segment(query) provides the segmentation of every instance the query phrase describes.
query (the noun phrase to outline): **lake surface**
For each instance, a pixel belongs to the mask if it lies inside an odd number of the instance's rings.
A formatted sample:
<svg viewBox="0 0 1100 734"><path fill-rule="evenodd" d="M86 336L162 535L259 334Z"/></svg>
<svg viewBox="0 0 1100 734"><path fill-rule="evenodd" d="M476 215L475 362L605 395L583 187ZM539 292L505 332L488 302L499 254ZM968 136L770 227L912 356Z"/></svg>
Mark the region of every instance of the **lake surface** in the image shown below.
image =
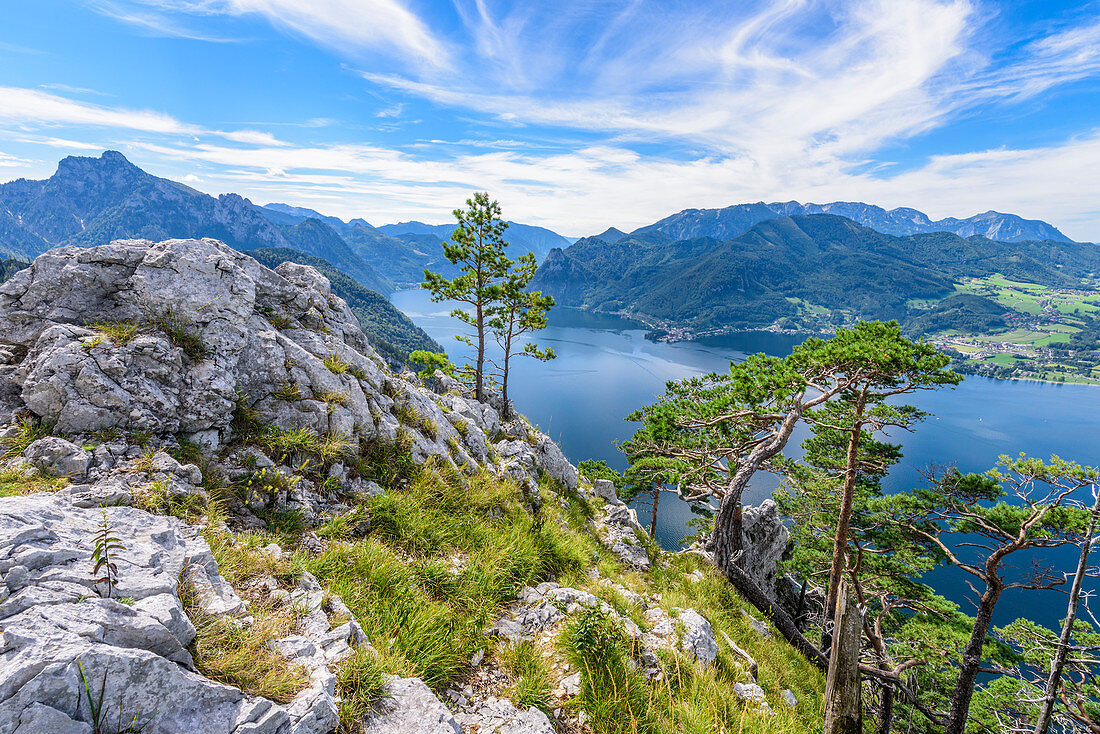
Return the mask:
<svg viewBox="0 0 1100 734"><path fill-rule="evenodd" d="M644 339L645 330L628 320L562 309L552 311L548 328L537 335L540 344L553 347L559 357L545 364L528 359L516 360L509 390L516 408L556 440L574 463L590 458L603 459L620 470L627 465L616 444L632 436L636 425L623 420L632 410L651 402L664 391L666 381L728 368L729 362L760 351L782 356L803 338L756 332L717 337L702 343L655 343ZM886 491L898 491L921 483L920 472L931 464L956 464L961 471L983 471L995 465L998 455L1024 453L1045 458L1055 453L1065 459L1095 466L1100 463L1100 387L997 380L969 376L956 388L916 394L909 401L932 415L913 432L892 437L903 446L904 457L883 483ZM390 300L447 349L456 363L466 360L466 347L452 338L464 326L449 316L450 305L432 303L426 292L413 290L395 293ZM1023 615L1053 627L1065 611L1065 596L1056 592L1015 592L1007 593L998 607L998 624ZM685 504L666 492L660 501L656 537L664 548L674 550L692 529L685 524L693 516ZM942 594L963 604L964 611L973 612L963 601L966 587L958 569L941 569L925 578ZM1079 552L1069 547L1038 558L1032 555L1017 565L1024 574L1034 560L1049 561L1061 569L1073 569ZM746 494L745 503L756 504L766 498L779 483L773 476L761 475ZM640 522L648 526L650 502L643 498L637 502ZM791 440L789 454L796 456L805 431Z"/></svg>

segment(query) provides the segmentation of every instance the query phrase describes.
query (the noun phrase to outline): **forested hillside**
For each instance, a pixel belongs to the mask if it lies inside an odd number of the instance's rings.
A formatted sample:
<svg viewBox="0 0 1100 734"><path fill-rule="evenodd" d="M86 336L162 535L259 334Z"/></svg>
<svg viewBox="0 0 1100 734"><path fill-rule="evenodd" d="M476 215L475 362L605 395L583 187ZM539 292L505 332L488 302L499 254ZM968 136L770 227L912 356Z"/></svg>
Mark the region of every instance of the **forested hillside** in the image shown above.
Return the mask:
<svg viewBox="0 0 1100 734"><path fill-rule="evenodd" d="M27 263L19 260L10 260L0 260L0 283L4 282L21 269L27 267Z"/></svg>
<svg viewBox="0 0 1100 734"><path fill-rule="evenodd" d="M672 241L664 231L650 230L610 242L597 238L584 238L565 250L553 251L536 275L535 286L555 296L561 304L607 311L622 311L648 319L696 329L760 327L776 323L789 328L820 328L858 318L907 318L910 300L940 299L952 294L958 278L996 275L1052 287L1072 287L1093 279L1100 270L1100 249L1094 245L1051 241L1006 243L975 236L966 238L943 232L898 237L878 232L841 217L825 214L776 218L760 223L739 236L724 240L708 237Z"/></svg>

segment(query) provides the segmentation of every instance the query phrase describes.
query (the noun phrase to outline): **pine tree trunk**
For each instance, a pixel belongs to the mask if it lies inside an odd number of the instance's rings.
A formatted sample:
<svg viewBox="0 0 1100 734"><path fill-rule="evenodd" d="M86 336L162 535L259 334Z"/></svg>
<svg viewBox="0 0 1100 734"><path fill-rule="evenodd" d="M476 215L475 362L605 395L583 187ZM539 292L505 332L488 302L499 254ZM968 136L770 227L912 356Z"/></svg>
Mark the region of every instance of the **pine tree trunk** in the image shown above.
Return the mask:
<svg viewBox="0 0 1100 734"><path fill-rule="evenodd" d="M838 609L837 602L838 588L846 568L847 547L854 497L854 488L858 465L858 454L862 430L862 420L866 399L865 392L860 394L855 407L855 418L847 447L845 480L842 493L834 544L825 609L826 617L823 634L823 647L829 649L829 626L834 610Z"/></svg>
<svg viewBox="0 0 1100 734"><path fill-rule="evenodd" d="M1096 531L1097 524L1100 513L1100 491L1097 491L1090 517L1090 521L1087 533L1082 543L1080 558L1070 593L1067 612L1051 667L1051 671L1044 692L1034 730L1034 734L1046 734L1049 726L1068 652L1079 601L1083 579L1086 573L1093 535Z"/></svg>
<svg viewBox="0 0 1100 734"><path fill-rule="evenodd" d="M764 464L782 451L805 410L800 406L788 414L774 436L768 441L756 447L737 467L730 479L720 503L711 537L716 565L723 571L739 562L743 549L742 495L754 475Z"/></svg>
<svg viewBox="0 0 1100 734"><path fill-rule="evenodd" d="M834 613L835 622L834 641L827 671L825 695L824 734L862 734L862 707L860 697L861 690L859 668L859 659L862 636L862 619L854 598L849 594L846 583L842 583L837 592L837 607Z"/></svg>
<svg viewBox="0 0 1100 734"><path fill-rule="evenodd" d="M485 354L485 333L484 316L482 304L478 303L476 307L477 349L476 369L475 378L475 397L478 402L484 402L483 378Z"/></svg>
<svg viewBox="0 0 1100 734"><path fill-rule="evenodd" d="M503 416L505 420L510 419L512 413L508 396L509 364L511 353L511 334L508 335L505 347L503 361L502 389L503 411Z"/></svg>
<svg viewBox="0 0 1100 734"><path fill-rule="evenodd" d="M812 663L822 669L826 669L826 660L822 653L802 635L787 612L770 597L736 564L732 564L722 569L725 576L744 599L753 605L770 619L779 633L801 654Z"/></svg>
<svg viewBox="0 0 1100 734"><path fill-rule="evenodd" d="M650 533L650 538L655 538L657 522L657 515L660 489L659 485L655 485L653 489L653 499L651 512Z"/></svg>
<svg viewBox="0 0 1100 734"><path fill-rule="evenodd" d="M958 680L952 696L952 702L944 734L964 734L971 701L982 658L982 650L992 618L992 613L1001 592L1000 584L991 580L980 600L971 637L963 651L963 656Z"/></svg>
<svg viewBox="0 0 1100 734"><path fill-rule="evenodd" d="M741 497L748 482L748 476L737 482L737 475L727 488L727 492L720 503L712 536L715 561L719 569L725 569L730 566L739 564L743 548L743 523Z"/></svg>

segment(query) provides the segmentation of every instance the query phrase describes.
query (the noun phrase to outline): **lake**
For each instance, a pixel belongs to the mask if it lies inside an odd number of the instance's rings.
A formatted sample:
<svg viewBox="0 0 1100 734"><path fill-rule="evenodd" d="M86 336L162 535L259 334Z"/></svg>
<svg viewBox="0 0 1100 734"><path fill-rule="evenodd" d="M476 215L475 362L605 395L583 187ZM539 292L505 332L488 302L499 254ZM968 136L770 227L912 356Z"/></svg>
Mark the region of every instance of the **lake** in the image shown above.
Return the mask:
<svg viewBox="0 0 1100 734"><path fill-rule="evenodd" d="M651 402L664 391L666 381L728 368L728 363L755 352L784 355L803 338L755 331L719 337L702 342L656 343L644 339L645 330L629 320L557 308L551 312L549 327L537 335L539 344L553 347L558 358L545 364L524 358L516 361L509 389L516 408L556 440L574 464L587 458L603 459L620 470L627 465L616 444L630 437L636 426L623 419L634 409ZM909 401L932 415L913 432L892 437L903 446L904 457L883 483L886 491L897 491L920 483L920 471L932 464L956 464L961 471L983 471L993 466L999 455L1025 453L1047 459L1052 453L1083 464L1100 465L1100 387L999 380L969 376L956 388L916 394ZM447 349L454 361L465 361L467 348L452 338L464 326L450 316L451 305L432 303L425 291L411 290L395 293L390 300ZM1053 627L1064 613L1065 597L1057 592L1015 592L1006 593L998 608L998 624L1023 615ZM683 537L694 530L685 524L693 516L684 502L665 492L659 506L656 538L665 549L676 550ZM942 568L926 578L944 595L961 603L966 589L961 571ZM743 501L758 504L779 484L776 478L764 474L755 481ZM1048 552L1050 561L1067 570L1075 566L1079 552L1071 548ZM648 526L649 500L637 501L640 522ZM805 431L790 442L790 454L796 456ZM1022 573L1040 557L1030 556L1019 566Z"/></svg>

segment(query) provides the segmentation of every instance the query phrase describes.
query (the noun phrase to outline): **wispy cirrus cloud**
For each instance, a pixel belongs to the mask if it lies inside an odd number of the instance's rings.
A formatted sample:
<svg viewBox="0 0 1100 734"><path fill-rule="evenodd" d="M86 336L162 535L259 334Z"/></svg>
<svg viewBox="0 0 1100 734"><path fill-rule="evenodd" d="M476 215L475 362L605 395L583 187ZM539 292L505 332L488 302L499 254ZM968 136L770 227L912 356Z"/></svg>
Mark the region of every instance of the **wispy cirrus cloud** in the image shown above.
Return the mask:
<svg viewBox="0 0 1100 734"><path fill-rule="evenodd" d="M201 40L231 40L196 29L194 19L239 18L245 16L260 16L275 26L357 59L366 51L394 53L420 68L440 68L448 66L451 52L417 15L398 0L88 0L93 8L116 19L166 35Z"/></svg>

